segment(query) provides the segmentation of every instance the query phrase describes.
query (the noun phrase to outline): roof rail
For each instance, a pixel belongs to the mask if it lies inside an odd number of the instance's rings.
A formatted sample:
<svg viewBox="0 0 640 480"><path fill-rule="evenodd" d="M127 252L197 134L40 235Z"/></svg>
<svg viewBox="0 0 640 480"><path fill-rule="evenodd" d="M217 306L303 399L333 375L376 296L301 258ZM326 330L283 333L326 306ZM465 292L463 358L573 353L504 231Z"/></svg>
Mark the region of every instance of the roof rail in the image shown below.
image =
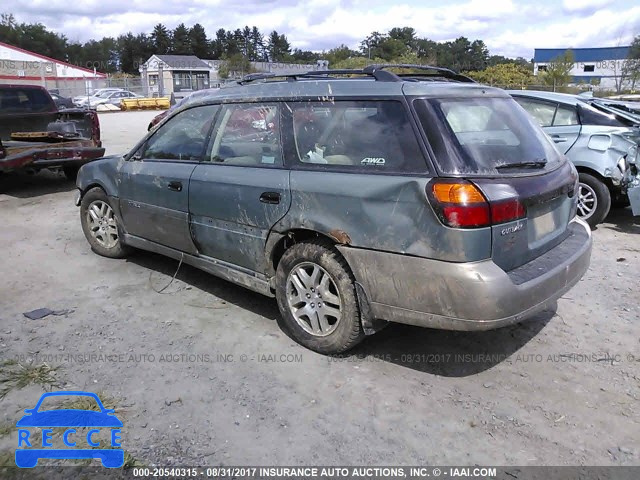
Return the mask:
<svg viewBox="0 0 640 480"><path fill-rule="evenodd" d="M375 64L367 66L363 70L363 72L373 75L376 79L384 73L388 74L391 72L385 72L385 69L390 68L401 68L436 72L435 75L410 73L406 74L393 74L401 80L404 77L438 76L462 82L469 82L476 83L473 79L447 68L429 65L411 64Z"/></svg>
<svg viewBox="0 0 640 480"><path fill-rule="evenodd" d="M310 71L298 73L284 74L277 74L272 72L264 73L255 73L246 75L236 83L243 85L260 80L283 79L290 81L294 81L298 79L308 79L329 78L336 75L356 75L369 76L374 78L378 81L389 82L400 82L407 78L412 78L416 79L432 77L440 77L462 82L476 82L465 75L459 74L452 70L445 68L427 65L409 64L374 64L361 69L343 69ZM397 74L384 70L388 68L400 68L415 69L434 72L434 74L420 73Z"/></svg>

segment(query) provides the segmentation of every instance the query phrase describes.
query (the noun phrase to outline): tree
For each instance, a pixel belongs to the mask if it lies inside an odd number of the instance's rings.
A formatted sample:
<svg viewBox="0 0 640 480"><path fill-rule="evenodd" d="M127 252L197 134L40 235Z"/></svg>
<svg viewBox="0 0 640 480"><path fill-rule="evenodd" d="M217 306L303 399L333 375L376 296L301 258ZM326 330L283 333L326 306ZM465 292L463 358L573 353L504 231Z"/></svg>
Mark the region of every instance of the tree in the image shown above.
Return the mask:
<svg viewBox="0 0 640 480"><path fill-rule="evenodd" d="M118 52L120 71L130 74L138 74L140 65L148 59L155 51L154 45L146 34L142 34L134 35L130 32L126 34L119 36L116 42Z"/></svg>
<svg viewBox="0 0 640 480"><path fill-rule="evenodd" d="M629 52L623 66L623 74L629 83L631 91L635 91L636 83L640 83L640 35L638 35L633 40L629 48Z"/></svg>
<svg viewBox="0 0 640 480"><path fill-rule="evenodd" d="M171 53L178 55L191 55L192 53L190 39L189 34L189 30L184 23L180 23L175 29L172 36L173 38L172 44Z"/></svg>
<svg viewBox="0 0 640 480"><path fill-rule="evenodd" d="M166 54L170 52L172 46L172 42L171 35L169 31L163 24L159 23L154 28L151 34L150 38L155 47L157 54Z"/></svg>
<svg viewBox="0 0 640 480"><path fill-rule="evenodd" d="M226 32L223 28L216 30L216 37L211 42L211 51L213 59L220 59L226 52Z"/></svg>
<svg viewBox="0 0 640 480"><path fill-rule="evenodd" d="M399 41L409 49L415 52L417 44L417 41L415 29L411 27L393 27L389 32L388 36L392 39Z"/></svg>
<svg viewBox="0 0 640 480"><path fill-rule="evenodd" d="M210 45L204 28L201 24L197 23L192 26L188 33L190 49L192 54L202 59L207 59L210 55Z"/></svg>
<svg viewBox="0 0 640 480"><path fill-rule="evenodd" d="M551 60L546 66L546 70L539 72L538 76L542 83L555 88L564 86L570 82L571 78L571 71L573 68L575 62L573 52L568 49L565 53Z"/></svg>
<svg viewBox="0 0 640 480"><path fill-rule="evenodd" d="M43 24L37 23L32 24L22 23L18 24L15 18L12 14L3 14L0 18L0 41L56 59L62 60L67 58L68 39L64 36L48 30Z"/></svg>
<svg viewBox="0 0 640 480"><path fill-rule="evenodd" d="M224 59L224 61L220 65L218 72L218 76L223 79L241 78L245 75L256 72L255 70L251 65L250 60L240 53L236 53Z"/></svg>
<svg viewBox="0 0 640 480"><path fill-rule="evenodd" d="M320 57L327 60L331 69L336 64L345 60L349 58L359 56L358 52L349 48L343 44L338 47L331 49L326 52L323 51Z"/></svg>
<svg viewBox="0 0 640 480"><path fill-rule="evenodd" d="M500 63L496 65L490 66L481 71L470 71L465 73L478 82L493 85L504 87L510 86L515 87L521 87L533 83L534 77L532 71L527 68L513 62L507 63Z"/></svg>
<svg viewBox="0 0 640 480"><path fill-rule="evenodd" d="M253 26L251 30L250 39L253 51L255 52L255 58L252 58L252 60L257 61L263 61L267 60L267 54L263 35L256 26Z"/></svg>
<svg viewBox="0 0 640 480"><path fill-rule="evenodd" d="M269 36L268 45L268 52L270 61L275 62L283 62L290 59L291 49L289 42L284 34L279 34L274 29Z"/></svg>

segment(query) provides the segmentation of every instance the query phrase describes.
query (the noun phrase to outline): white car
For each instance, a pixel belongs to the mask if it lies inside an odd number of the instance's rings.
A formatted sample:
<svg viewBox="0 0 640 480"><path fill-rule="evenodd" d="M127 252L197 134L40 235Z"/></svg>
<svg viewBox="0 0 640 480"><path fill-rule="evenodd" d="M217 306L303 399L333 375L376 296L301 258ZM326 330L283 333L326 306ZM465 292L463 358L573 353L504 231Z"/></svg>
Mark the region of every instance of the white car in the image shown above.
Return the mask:
<svg viewBox="0 0 640 480"><path fill-rule="evenodd" d="M91 108L95 108L99 105L106 104L110 104L118 106L120 105L121 100L131 98L141 98L141 96L132 92L124 90L118 90L120 91L106 92L101 94L93 97L90 97L88 106Z"/></svg>
<svg viewBox="0 0 640 480"><path fill-rule="evenodd" d="M120 88L102 88L104 89L99 89L94 92L90 95L85 94L83 95L76 96L72 98L73 103L77 106L85 106L88 104L89 100L95 97L100 96L106 93L116 92L123 90Z"/></svg>

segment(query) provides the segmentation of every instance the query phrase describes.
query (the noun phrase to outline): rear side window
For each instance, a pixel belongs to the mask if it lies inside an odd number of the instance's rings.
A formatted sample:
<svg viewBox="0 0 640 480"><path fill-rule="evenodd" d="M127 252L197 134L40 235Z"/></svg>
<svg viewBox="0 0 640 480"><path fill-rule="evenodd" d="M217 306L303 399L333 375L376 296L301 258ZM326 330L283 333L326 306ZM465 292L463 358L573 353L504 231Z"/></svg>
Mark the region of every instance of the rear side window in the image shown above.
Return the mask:
<svg viewBox="0 0 640 480"><path fill-rule="evenodd" d="M273 167L283 165L283 158L280 137L280 115L279 106L275 104L268 104L257 103L253 104L229 104L223 106L216 129L216 134L212 136L212 140L207 157L209 161L226 165Z"/></svg>
<svg viewBox="0 0 640 480"><path fill-rule="evenodd" d="M340 101L326 102L289 103L288 108L292 112L294 136L299 164L311 166L337 166L342 169L375 172L418 173L426 171L426 163L421 151L404 105L397 101Z"/></svg>
<svg viewBox="0 0 640 480"><path fill-rule="evenodd" d="M0 89L0 113L31 113L46 112L55 110L52 101L47 93L39 89L30 89L11 88L7 89Z"/></svg>
<svg viewBox="0 0 640 480"><path fill-rule="evenodd" d="M468 97L470 98L418 99L413 102L428 140L434 150L438 167L445 174L462 174L495 175L506 173L502 168L506 165L521 164L525 162L546 162L546 168L554 168L562 158L547 137L533 119L510 98ZM512 169L508 169L508 173L516 173Z"/></svg>

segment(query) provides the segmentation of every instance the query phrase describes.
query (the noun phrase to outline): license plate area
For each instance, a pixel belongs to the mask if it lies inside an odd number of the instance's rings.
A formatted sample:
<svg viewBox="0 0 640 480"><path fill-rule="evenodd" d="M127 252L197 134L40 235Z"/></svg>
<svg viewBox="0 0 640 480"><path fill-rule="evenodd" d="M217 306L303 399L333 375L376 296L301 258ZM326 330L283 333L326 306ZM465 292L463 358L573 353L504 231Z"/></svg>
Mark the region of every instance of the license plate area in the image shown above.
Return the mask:
<svg viewBox="0 0 640 480"><path fill-rule="evenodd" d="M536 208L529 211L530 216L528 223L528 237L529 249L534 249L549 241L566 230L569 221L569 217L571 206L571 199L566 197L555 199L543 205L536 206Z"/></svg>
<svg viewBox="0 0 640 480"><path fill-rule="evenodd" d="M537 217L532 220L532 224L533 232L534 239L539 239L544 237L553 232L556 228L556 221L555 216L553 211Z"/></svg>

